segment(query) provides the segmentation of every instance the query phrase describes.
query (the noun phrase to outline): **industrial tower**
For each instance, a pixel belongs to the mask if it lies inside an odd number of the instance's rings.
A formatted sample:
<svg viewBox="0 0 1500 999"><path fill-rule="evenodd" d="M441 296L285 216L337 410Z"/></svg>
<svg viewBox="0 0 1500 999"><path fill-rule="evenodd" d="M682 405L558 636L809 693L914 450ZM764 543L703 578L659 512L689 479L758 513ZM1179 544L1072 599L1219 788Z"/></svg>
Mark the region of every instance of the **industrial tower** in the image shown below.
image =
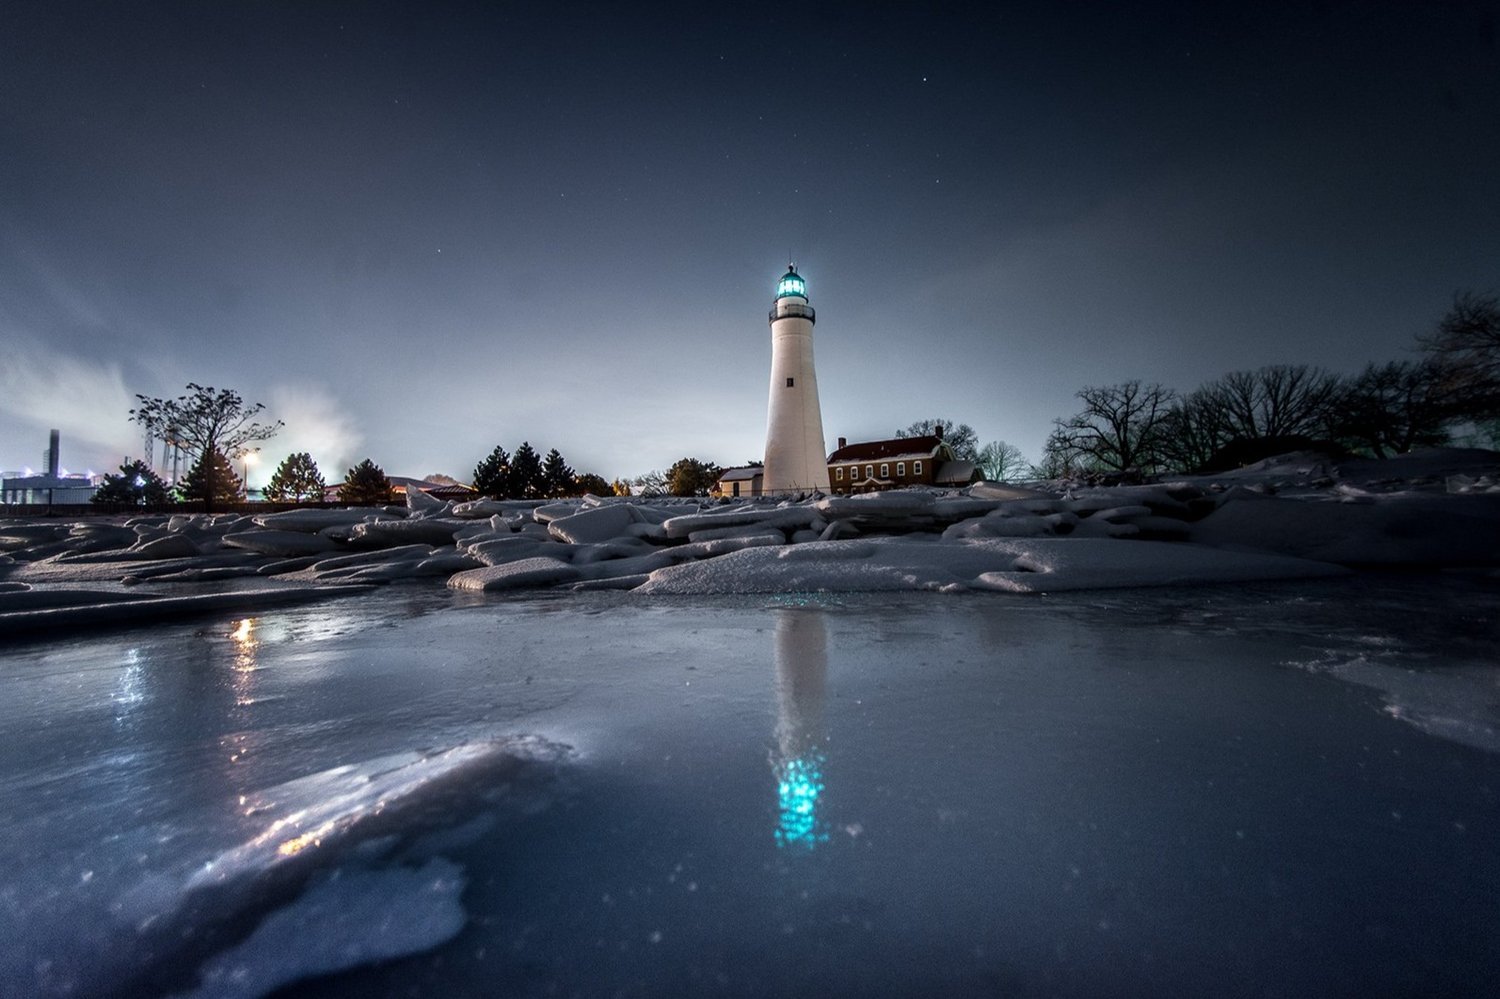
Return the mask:
<svg viewBox="0 0 1500 999"><path fill-rule="evenodd" d="M805 279L797 274L795 264L790 264L788 272L778 281L775 302L770 314L772 357L763 489L767 493L790 493L829 489L830 485L814 363L812 338L815 314L807 299Z"/></svg>

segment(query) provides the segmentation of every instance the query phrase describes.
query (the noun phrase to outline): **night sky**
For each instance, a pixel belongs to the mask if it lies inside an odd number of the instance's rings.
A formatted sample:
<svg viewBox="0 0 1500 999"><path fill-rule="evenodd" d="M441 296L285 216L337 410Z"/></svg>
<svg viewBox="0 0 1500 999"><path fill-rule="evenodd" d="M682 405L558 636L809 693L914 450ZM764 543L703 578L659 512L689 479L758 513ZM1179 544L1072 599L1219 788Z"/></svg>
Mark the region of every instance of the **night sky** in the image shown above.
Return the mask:
<svg viewBox="0 0 1500 999"><path fill-rule="evenodd" d="M557 447L577 470L627 478L690 455L731 466L762 455L770 351L767 311L788 259L809 281L826 439L885 437L918 418L947 416L1038 458L1052 418L1073 413L1079 387L1137 378L1187 390L1231 370L1303 361L1344 372L1405 355L1461 289L1500 291L1500 11L1483 3L999 4L990 15L936 5L696 4L520 5L8 3L0 41L0 469L39 465L49 426L63 429L63 465L104 471L141 447L127 413L134 394L175 395L190 381L237 389L286 421L253 485L290 450L311 450L331 482L366 455L395 475L468 474L494 444Z"/></svg>

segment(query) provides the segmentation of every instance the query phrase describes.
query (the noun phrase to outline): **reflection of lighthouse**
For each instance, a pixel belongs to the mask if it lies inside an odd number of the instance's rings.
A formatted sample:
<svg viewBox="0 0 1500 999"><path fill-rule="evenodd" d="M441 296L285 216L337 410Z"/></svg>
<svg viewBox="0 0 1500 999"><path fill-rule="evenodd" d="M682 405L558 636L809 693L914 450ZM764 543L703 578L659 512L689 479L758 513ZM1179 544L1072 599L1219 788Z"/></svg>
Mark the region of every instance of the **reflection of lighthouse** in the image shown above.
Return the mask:
<svg viewBox="0 0 1500 999"><path fill-rule="evenodd" d="M813 355L814 311L808 301L805 282L793 264L777 284L777 296L770 314L772 338L772 361L763 488L767 493L829 490L830 484Z"/></svg>
<svg viewBox="0 0 1500 999"><path fill-rule="evenodd" d="M778 788L778 824L775 835L779 847L810 849L828 839L827 824L818 817L818 805L824 789L823 712L827 667L827 642L826 623L822 611L807 609L783 609L777 612L774 645L778 715L775 755L772 761Z"/></svg>

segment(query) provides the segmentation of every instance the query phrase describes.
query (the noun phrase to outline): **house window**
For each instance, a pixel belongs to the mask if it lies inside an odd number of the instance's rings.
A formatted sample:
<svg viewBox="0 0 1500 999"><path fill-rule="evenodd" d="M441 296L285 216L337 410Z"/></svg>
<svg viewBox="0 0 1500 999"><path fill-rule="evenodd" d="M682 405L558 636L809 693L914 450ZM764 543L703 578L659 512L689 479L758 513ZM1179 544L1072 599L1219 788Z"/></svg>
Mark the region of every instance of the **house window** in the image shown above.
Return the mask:
<svg viewBox="0 0 1500 999"><path fill-rule="evenodd" d="M794 387L794 377L787 377L786 382L786 388Z"/></svg>
<svg viewBox="0 0 1500 999"><path fill-rule="evenodd" d="M897 476L903 478L906 476L906 462L898 462L896 466L897 472Z"/></svg>
<svg viewBox="0 0 1500 999"><path fill-rule="evenodd" d="M865 468L865 475L868 480L874 478L874 465L866 465Z"/></svg>
<svg viewBox="0 0 1500 999"><path fill-rule="evenodd" d="M736 497L740 496L740 483L735 481L732 485L732 495Z"/></svg>
<svg viewBox="0 0 1500 999"><path fill-rule="evenodd" d="M882 463L880 466L880 474L882 478L889 478L889 463Z"/></svg>
<svg viewBox="0 0 1500 999"><path fill-rule="evenodd" d="M913 461L913 475L919 476L923 474L923 463L919 460Z"/></svg>
<svg viewBox="0 0 1500 999"><path fill-rule="evenodd" d="M843 481L843 470L842 466L835 469L835 481Z"/></svg>

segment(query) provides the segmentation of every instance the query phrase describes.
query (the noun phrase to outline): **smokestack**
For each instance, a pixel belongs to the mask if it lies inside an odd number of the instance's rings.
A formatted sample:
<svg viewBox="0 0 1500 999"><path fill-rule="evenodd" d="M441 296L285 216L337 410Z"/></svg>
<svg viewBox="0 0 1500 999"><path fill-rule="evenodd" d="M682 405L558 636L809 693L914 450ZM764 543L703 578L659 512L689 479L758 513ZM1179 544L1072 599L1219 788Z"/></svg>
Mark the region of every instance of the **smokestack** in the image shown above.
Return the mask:
<svg viewBox="0 0 1500 999"><path fill-rule="evenodd" d="M49 447L46 455L47 473L50 478L57 479L59 472L59 460L60 432L56 429L51 429L49 437Z"/></svg>
<svg viewBox="0 0 1500 999"><path fill-rule="evenodd" d="M941 440L944 435L944 426L941 424L936 424L934 430L935 436Z"/></svg>

